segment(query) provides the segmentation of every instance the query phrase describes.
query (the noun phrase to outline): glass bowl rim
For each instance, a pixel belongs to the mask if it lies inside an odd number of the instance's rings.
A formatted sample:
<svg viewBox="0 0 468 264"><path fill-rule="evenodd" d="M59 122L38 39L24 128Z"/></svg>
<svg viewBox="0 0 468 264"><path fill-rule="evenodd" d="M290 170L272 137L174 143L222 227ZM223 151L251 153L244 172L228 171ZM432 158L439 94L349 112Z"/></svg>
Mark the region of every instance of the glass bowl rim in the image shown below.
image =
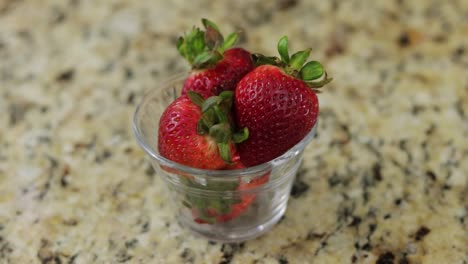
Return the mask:
<svg viewBox="0 0 468 264"><path fill-rule="evenodd" d="M270 170L271 168L279 166L288 161L287 157L291 155L295 155L295 152L303 151L307 145L312 139L315 136L318 124L318 119L312 128L304 138L284 153L276 158L267 162L257 165L241 169L223 170L211 170L195 168L178 163L168 159L159 154L157 150L156 150L146 143L138 126L139 115L144 105L162 89L166 88L175 82L182 81L188 76L188 73L179 73L173 75L161 83L160 88L154 88L149 90L144 93L143 97L138 104L133 115L132 124L133 131L138 143L149 156L159 162L161 166L164 166L190 175L197 176L211 177L220 179L235 176L247 176L264 172Z"/></svg>

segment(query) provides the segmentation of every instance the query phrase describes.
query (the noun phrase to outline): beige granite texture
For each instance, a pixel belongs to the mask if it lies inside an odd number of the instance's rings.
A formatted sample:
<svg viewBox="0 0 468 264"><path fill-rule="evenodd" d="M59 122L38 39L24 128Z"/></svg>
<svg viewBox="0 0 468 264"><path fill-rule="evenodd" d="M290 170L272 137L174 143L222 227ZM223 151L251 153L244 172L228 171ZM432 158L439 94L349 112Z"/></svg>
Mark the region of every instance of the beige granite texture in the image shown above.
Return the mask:
<svg viewBox="0 0 468 264"><path fill-rule="evenodd" d="M292 263L467 264L468 258L468 0L442 1L309 1L305 0L253 1L48 0L0 0L0 263ZM177 36L199 23L201 17L212 18L225 31L244 30L240 44L253 51L275 54L275 42L283 35L288 35L293 49L312 47L314 58L323 61L335 81L320 94L321 113L317 137L306 150L304 163L296 180L285 216L269 233L257 239L239 244L221 244L193 237L175 222L162 181L153 171L135 140L131 128L131 117L144 92L155 87L170 75L188 68L173 47Z"/></svg>

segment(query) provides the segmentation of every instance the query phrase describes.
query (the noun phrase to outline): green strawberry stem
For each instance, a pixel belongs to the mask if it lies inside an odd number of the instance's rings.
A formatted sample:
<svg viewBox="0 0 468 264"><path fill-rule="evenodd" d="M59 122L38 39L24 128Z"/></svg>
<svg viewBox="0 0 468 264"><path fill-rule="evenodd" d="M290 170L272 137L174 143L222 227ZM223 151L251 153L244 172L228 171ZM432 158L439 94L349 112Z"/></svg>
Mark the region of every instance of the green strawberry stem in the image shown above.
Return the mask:
<svg viewBox="0 0 468 264"><path fill-rule="evenodd" d="M224 51L234 46L238 39L238 33L235 32L230 34L225 38L224 38L216 24L207 19L203 18L202 21L205 31L195 27L183 37L179 37L176 45L179 52L192 66L193 69L205 69L216 65L218 61L222 60Z"/></svg>
<svg viewBox="0 0 468 264"><path fill-rule="evenodd" d="M287 36L283 36L278 42L277 46L280 57L270 57L259 54L253 54L252 57L256 66L263 65L273 65L282 68L285 73L293 77L304 81L307 86L311 87L314 91L319 92L317 89L322 87L332 81L332 78L329 78L321 63L317 61L310 61L306 63L307 60L310 55L311 49L296 52L291 56L289 56L288 40Z"/></svg>
<svg viewBox="0 0 468 264"><path fill-rule="evenodd" d="M248 137L248 129L244 128L239 131L235 132L229 120L228 115L231 111L234 92L230 91L221 92L219 96L211 96L205 100L201 95L193 91L189 91L187 94L191 101L201 109L202 115L200 119L197 123L197 133L200 135L208 135L216 142L220 156L225 161L230 164L232 163L231 157L232 157L231 149L230 145L233 143L239 143L246 140Z"/></svg>

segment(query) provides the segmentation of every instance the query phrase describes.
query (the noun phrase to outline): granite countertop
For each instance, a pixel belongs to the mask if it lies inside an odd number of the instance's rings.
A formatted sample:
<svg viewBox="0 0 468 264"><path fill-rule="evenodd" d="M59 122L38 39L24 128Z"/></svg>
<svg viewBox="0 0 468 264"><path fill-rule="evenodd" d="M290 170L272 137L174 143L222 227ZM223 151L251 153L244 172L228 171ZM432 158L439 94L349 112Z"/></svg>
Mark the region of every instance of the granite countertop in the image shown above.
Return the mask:
<svg viewBox="0 0 468 264"><path fill-rule="evenodd" d="M0 263L380 263L439 263L467 264L468 258L468 1L313 1L229 1L129 1L57 0L27 1L2 0L0 4L0 182ZM217 21L224 31L243 29L242 45L254 51L275 54L276 41L283 35L289 35L293 50L311 46L314 58L323 61L335 81L320 94L321 113L317 137L306 150L304 162L293 188L286 215L272 231L255 240L237 244L222 244L195 238L175 223L164 186L137 145L131 129L131 115L143 94L173 73L188 69L174 48L176 37L199 22L202 16Z"/></svg>

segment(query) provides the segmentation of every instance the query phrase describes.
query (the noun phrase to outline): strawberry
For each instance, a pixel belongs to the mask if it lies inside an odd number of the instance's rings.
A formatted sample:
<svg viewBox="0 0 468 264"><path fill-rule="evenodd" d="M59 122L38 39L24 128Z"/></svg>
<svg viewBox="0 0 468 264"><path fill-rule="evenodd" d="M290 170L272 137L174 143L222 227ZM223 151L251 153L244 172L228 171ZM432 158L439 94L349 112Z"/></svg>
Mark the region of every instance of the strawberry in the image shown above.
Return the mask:
<svg viewBox="0 0 468 264"><path fill-rule="evenodd" d="M198 94L194 92L190 92L186 95L179 97L167 107L160 118L158 135L158 149L161 155L171 160L187 166L203 169L222 169L231 163L231 153L235 148L235 144L246 139L248 135L248 131L244 129L240 133L233 134L229 118L232 105L232 100L233 92L226 91L217 96L211 97L205 100Z"/></svg>
<svg viewBox="0 0 468 264"><path fill-rule="evenodd" d="M192 70L185 82L181 94L185 94L189 91L194 91L200 94L205 98L215 95L227 90L233 91L239 81L244 75L253 70L254 66L250 53L242 48L231 48L236 42L238 37L238 33L231 33L225 40L220 32L218 27L212 22L206 19L201 19L206 31L195 28L184 37L180 37L177 44L177 48L179 52L192 66Z"/></svg>
<svg viewBox="0 0 468 264"><path fill-rule="evenodd" d="M244 141L248 136L248 130L244 129L236 133L233 133L230 114L232 111L233 91L225 91L216 96L212 96L205 100L202 96L190 90L186 95L179 97L167 107L160 118L158 136L158 149L160 154L168 159L181 164L195 168L215 170L224 169L234 166L239 160L235 144ZM206 219L214 215L221 215L230 211L230 205L238 201L233 199L216 199L187 193L184 204L194 212L200 212L200 217ZM187 186L203 190L214 190L223 191L234 190L239 186L238 182L221 183L209 181L202 185L184 173L172 168L162 167L168 172L180 175L181 182Z"/></svg>
<svg viewBox="0 0 468 264"><path fill-rule="evenodd" d="M255 193L241 193L239 197L228 200L224 199L224 207L219 206L219 201L212 203L200 210L192 210L192 214L194 218L194 221L201 224L221 222L227 222L239 216L247 210L251 204L255 201L256 195ZM235 188L232 187L228 190L245 191L254 188L259 187L267 182L270 174L267 173L248 182L240 181ZM233 165L228 166L227 169L240 169L247 168L242 163L239 156L233 156ZM204 202L210 202L208 200Z"/></svg>
<svg viewBox="0 0 468 264"><path fill-rule="evenodd" d="M282 59L274 57L266 57L262 55L254 55L255 63L260 66L246 75L238 84L235 93L235 100L236 122L238 126L249 128L249 137L245 142L238 144L238 149L241 160L246 166L254 166L271 160L281 155L300 141L312 128L316 122L319 110L319 105L316 93L318 88L323 86L331 81L320 63L316 61L311 61L304 64L309 56L310 49L298 52L289 57L287 37L282 37L278 44L278 50Z"/></svg>
<svg viewBox="0 0 468 264"><path fill-rule="evenodd" d="M256 195L255 193L251 193L247 194L241 194L240 202L232 205L229 213L222 215L217 218L219 222L225 222L233 219L237 217L247 210L251 204L255 201ZM254 188L259 187L267 182L269 178L269 173L261 176L249 182L241 181L238 186L236 190L241 191L245 191Z"/></svg>

